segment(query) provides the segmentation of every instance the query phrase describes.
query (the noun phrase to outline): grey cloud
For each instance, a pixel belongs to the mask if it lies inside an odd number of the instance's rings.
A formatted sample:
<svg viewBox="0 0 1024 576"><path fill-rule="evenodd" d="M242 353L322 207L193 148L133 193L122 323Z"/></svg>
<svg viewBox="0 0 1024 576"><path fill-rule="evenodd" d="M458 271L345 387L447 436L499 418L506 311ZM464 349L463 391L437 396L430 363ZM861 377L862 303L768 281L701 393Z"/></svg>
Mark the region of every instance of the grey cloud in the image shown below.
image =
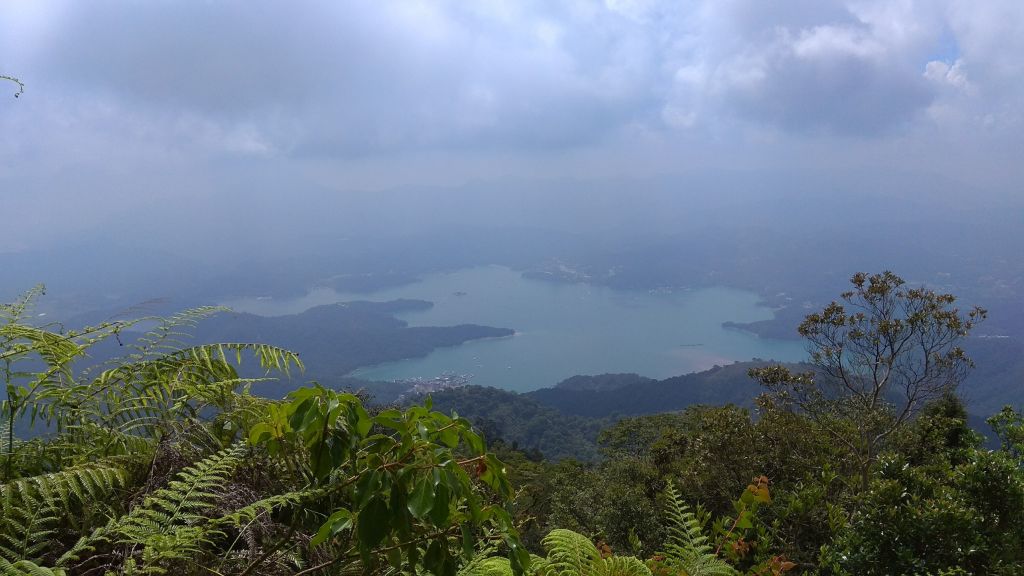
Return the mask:
<svg viewBox="0 0 1024 576"><path fill-rule="evenodd" d="M918 72L854 56L841 55L805 60L788 53L775 59L758 72L764 76L750 86L730 87L725 99L740 114L755 121L773 123L786 129L800 131L825 131L841 134L872 135L907 125L934 99L934 92Z"/></svg>
<svg viewBox="0 0 1024 576"><path fill-rule="evenodd" d="M908 126L933 100L936 91L922 76L926 55L941 38L942 26L933 9L893 10L884 3L807 2L795 1L768 4L752 1L712 4L702 26L708 35L701 44L708 47L699 63L683 62L676 79L675 101L668 101L673 113L737 119L793 132L873 135Z"/></svg>
<svg viewBox="0 0 1024 576"><path fill-rule="evenodd" d="M91 94L130 115L149 117L155 131L177 136L195 129L197 143L230 153L314 156L380 154L403 149L538 149L596 145L637 125L653 132L680 127L721 131L717 123L737 121L773 126L784 131L872 135L906 127L934 102L941 91L923 75L927 59L948 28L965 36L966 45L985 45L982 30L995 25L972 14L958 29L938 7L907 3L792 0L769 4L755 0L672 2L666 1L465 3L457 2L243 2L239 0L182 4L174 2L128 3L110 0L92 3L55 3L47 32L40 35L34 61L56 91ZM977 68L978 81L989 78Z"/></svg>
<svg viewBox="0 0 1024 576"><path fill-rule="evenodd" d="M40 59L67 90L90 89L114 99L120 106L203 116L223 132L248 133L277 149L299 153L354 153L427 146L563 146L592 141L653 106L645 73L649 57L642 36L624 37L622 31L606 26L602 38L591 38L592 29L579 30L558 20L559 14L525 13L510 22L444 4L215 2L199 4L106 2L101 4L68 3Z"/></svg>
<svg viewBox="0 0 1024 576"><path fill-rule="evenodd" d="M884 0L720 0L424 1L364 2L229 0L194 2L52 1L0 3L0 72L21 76L28 88L17 102L0 94L0 180L5 208L19 213L0 234L0 244L24 240L34 214L53 213L54 226L78 230L149 205L202 204L231 188L300 191L319 185L332 192L424 182L447 184L504 179L510 173L574 178L598 175L672 173L709 163L739 168L809 163L840 167L898 163L988 177L997 182L1018 182L1024 81L1019 54L1024 53L1024 4L1018 0L907 2Z"/></svg>

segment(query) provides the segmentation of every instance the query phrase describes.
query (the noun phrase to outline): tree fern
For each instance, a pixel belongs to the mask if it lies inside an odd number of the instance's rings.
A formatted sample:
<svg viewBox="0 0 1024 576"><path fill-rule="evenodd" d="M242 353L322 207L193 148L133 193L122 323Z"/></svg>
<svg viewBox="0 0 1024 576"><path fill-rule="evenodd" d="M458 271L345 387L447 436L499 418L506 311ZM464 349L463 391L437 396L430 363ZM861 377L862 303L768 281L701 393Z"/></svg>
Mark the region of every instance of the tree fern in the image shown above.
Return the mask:
<svg viewBox="0 0 1024 576"><path fill-rule="evenodd" d="M195 346L175 350L154 358L148 358L107 369L76 391L76 396L65 401L79 407L82 414L105 426L132 433L159 434L159 424L180 415L195 416L205 405L227 410L234 400L234 391L262 379L240 378L234 366L241 362L245 353L255 356L261 368L267 371L275 370L289 375L293 368L304 369L297 354L279 347L247 343L228 343Z"/></svg>
<svg viewBox="0 0 1024 576"><path fill-rule="evenodd" d="M39 561L51 548L57 529L63 520L73 519L80 525L88 523L84 509L106 505L112 494L129 484L130 472L123 458L77 466L53 473L19 479L0 486L0 552L0 556L11 563L21 560Z"/></svg>
<svg viewBox="0 0 1024 576"><path fill-rule="evenodd" d="M0 503L3 509L0 515L0 557L13 564L23 560L33 561L38 560L47 552L50 540L55 536L62 515L62 510L53 503L30 493L22 494L10 491L5 493Z"/></svg>
<svg viewBox="0 0 1024 576"><path fill-rule="evenodd" d="M567 529L554 529L541 541L547 552L547 557L534 563L533 572L541 576L651 576L651 571L635 557L624 557L612 556L604 559L594 544L585 536Z"/></svg>
<svg viewBox="0 0 1024 576"><path fill-rule="evenodd" d="M59 569L52 569L40 566L30 561L24 560L16 562L10 562L0 557L0 573L4 576L64 576L66 571Z"/></svg>
<svg viewBox="0 0 1024 576"><path fill-rule="evenodd" d="M555 575L584 575L592 573L591 566L601 560L600 553L591 541L583 535L567 529L554 529L543 539L542 543L547 552L547 562L548 574Z"/></svg>
<svg viewBox="0 0 1024 576"><path fill-rule="evenodd" d="M696 516L682 500L673 484L669 482L665 493L666 499L665 517L668 533L664 554L667 563L681 570L688 576L735 576L738 572L717 556L704 533L701 523Z"/></svg>
<svg viewBox="0 0 1024 576"><path fill-rule="evenodd" d="M481 554L474 558L460 569L457 576L513 576L514 573L508 558L492 556L488 556Z"/></svg>
<svg viewBox="0 0 1024 576"><path fill-rule="evenodd" d="M598 570L596 574L604 576L651 576L651 571L644 563L637 558L632 556L612 556L605 559L597 565Z"/></svg>
<svg viewBox="0 0 1024 576"><path fill-rule="evenodd" d="M0 372L6 391L1 410L5 439L1 442L4 456L3 477L5 483L19 474L13 467L21 446L14 441L14 426L27 414L33 422L40 417L50 423L63 412L63 403L59 400L75 387L72 366L74 360L84 355L89 346L116 333L133 322L106 323L68 332L60 324L50 324L39 327L29 324L32 307L36 298L45 292L41 284L14 303L0 305ZM29 361L34 368L30 371L21 371L18 366Z"/></svg>
<svg viewBox="0 0 1024 576"><path fill-rule="evenodd" d="M223 495L223 487L246 453L244 446L237 445L216 453L179 473L167 486L152 493L126 515L112 520L106 525L81 538L75 545L57 560L57 567L69 568L92 555L98 546L116 542L128 546L130 551L137 551L142 573L162 573L164 564L193 557L220 532L209 525L207 514L215 508L217 500ZM130 562L135 566L135 557L129 557Z"/></svg>
<svg viewBox="0 0 1024 576"><path fill-rule="evenodd" d="M262 515L271 513L277 510L293 507L321 499L330 493L330 488L317 488L315 489L301 490L270 496L233 511L226 515L211 521L210 526L214 527L241 526L250 522Z"/></svg>
<svg viewBox="0 0 1024 576"><path fill-rule="evenodd" d="M119 521L116 532L121 542L144 544L153 536L162 534L175 527L194 525L205 519L204 514L212 510L218 497L223 494L223 486L243 457L246 450L244 446L238 445L221 451L180 472L175 480L171 481L167 487L154 492L124 518Z"/></svg>

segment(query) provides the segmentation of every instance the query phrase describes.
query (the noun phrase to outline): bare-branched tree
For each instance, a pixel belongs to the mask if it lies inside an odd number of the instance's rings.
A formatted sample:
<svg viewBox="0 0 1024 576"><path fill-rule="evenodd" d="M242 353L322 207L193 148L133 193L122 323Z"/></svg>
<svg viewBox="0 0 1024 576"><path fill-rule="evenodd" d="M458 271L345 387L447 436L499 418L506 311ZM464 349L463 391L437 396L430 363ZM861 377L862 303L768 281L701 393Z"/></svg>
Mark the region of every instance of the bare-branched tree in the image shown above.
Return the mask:
<svg viewBox="0 0 1024 576"><path fill-rule="evenodd" d="M956 297L923 288L910 288L897 274L887 271L880 274L857 273L852 278L853 289L840 295L842 302L832 302L820 312L808 315L799 327L799 333L807 339L813 370L797 374L781 365L750 370L750 375L768 388L774 398L803 412L849 449L860 471L863 488L867 485L871 468L884 441L912 418L927 403L955 389L974 364L959 345L975 325L986 317L986 310L975 307L963 315L954 305Z"/></svg>

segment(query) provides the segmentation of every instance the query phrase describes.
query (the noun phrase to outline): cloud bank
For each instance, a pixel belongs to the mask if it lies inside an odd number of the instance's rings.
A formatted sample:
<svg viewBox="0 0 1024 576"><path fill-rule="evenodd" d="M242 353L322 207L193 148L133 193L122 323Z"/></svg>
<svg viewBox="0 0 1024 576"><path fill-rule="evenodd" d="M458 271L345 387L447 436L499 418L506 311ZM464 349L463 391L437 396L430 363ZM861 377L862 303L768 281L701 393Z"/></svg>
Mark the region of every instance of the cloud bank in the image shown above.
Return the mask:
<svg viewBox="0 0 1024 576"><path fill-rule="evenodd" d="M1022 148L1024 5L1016 0L976 3L963 0L788 0L770 3L754 0L661 1L657 0L294 2L224 0L207 2L17 1L0 5L0 72L19 76L28 86L23 98L0 101L0 188L5 209L23 223L43 215L67 231L132 217L143 206L237 200L239 188L294 195L308 188L335 190L502 179L510 175L565 178L663 174L710 166L718 168L882 166L931 171L1009 191L1020 184L1022 173L1014 151ZM3 246L25 241L27 224L15 224L0 234Z"/></svg>

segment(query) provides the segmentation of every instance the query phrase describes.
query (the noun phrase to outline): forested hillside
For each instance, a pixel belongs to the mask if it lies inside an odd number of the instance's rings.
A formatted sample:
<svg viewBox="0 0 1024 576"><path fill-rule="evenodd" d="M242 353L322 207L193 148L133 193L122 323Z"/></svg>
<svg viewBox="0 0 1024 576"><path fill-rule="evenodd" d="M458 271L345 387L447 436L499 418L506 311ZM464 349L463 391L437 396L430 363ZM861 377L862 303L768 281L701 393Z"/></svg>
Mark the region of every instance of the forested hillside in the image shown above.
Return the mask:
<svg viewBox="0 0 1024 576"><path fill-rule="evenodd" d="M252 386L283 374L302 379L307 362L281 346L245 342L194 344L181 338L217 318L216 308L192 309L158 321L119 320L74 329L38 322L33 310L42 288L0 308L0 351L5 387L0 448L0 574L263 574L616 575L1010 575L1024 572L1024 415L1008 407L988 419L999 447L984 449L954 388L972 365L959 343L988 316L982 309L959 310L952 295L907 286L898 276L855 274L851 290L798 326L812 354L809 365L740 364L658 382L633 375L578 376L542 393L517 394L473 387L439 393L402 408L368 405L357 395L309 384L275 400L251 394ZM740 405L702 405L698 401L745 374L756 386ZM92 348L145 325L145 334L124 344L120 357L94 365L87 356ZM601 395L621 392L618 411ZM603 408L579 408L591 394ZM661 394L661 411L645 397ZM243 377L256 366L259 377Z"/></svg>
<svg viewBox="0 0 1024 576"><path fill-rule="evenodd" d="M600 431L622 418L680 410L698 404L717 405L730 404L751 408L761 389L748 375L750 369L768 365L763 361L742 362L660 381L631 374L609 374L594 376L575 376L554 386L525 393L519 393L479 386L468 386L441 391L431 395L435 407L446 412L453 410L475 422L490 437L500 438L518 448L540 454L551 460L570 458L591 462L598 458L598 436ZM411 401L422 401L423 397L413 397ZM372 391L378 384L367 388Z"/></svg>

